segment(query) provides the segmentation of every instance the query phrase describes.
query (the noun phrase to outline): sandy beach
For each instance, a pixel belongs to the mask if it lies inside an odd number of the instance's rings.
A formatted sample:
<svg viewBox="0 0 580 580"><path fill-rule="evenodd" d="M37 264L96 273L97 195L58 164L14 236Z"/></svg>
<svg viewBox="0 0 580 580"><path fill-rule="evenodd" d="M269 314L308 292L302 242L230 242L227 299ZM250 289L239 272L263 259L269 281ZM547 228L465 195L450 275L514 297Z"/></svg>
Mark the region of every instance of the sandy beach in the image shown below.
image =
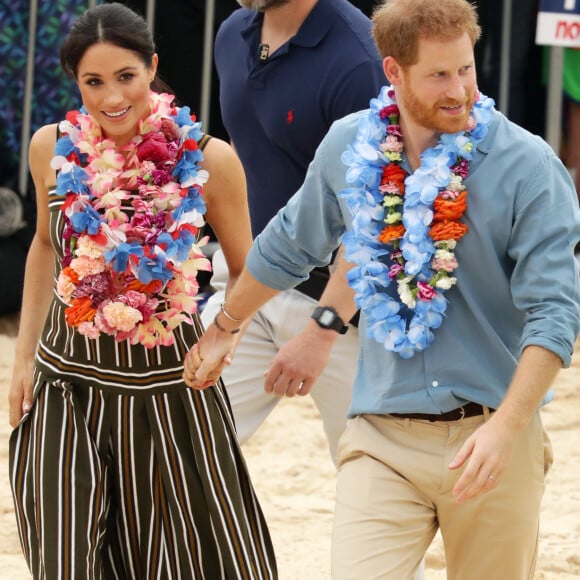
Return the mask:
<svg viewBox="0 0 580 580"><path fill-rule="evenodd" d="M250 442L243 447L257 492L269 523L278 558L280 580L326 580L330 578L329 567L330 540L334 499L335 476L318 415L309 398L283 400ZM580 463L580 342L572 367L561 371L555 383L556 398L543 412L544 420L552 441L556 458L549 475L543 507L538 563L535 578L539 580L570 580L580 578L580 486L578 476ZM8 479L8 438L10 431L7 408L7 395L14 354L15 320L0 319L0 383L4 389L0 401L0 580L30 580L20 549ZM427 555L426 580L441 580L445 578L444 557L440 538L436 537Z"/></svg>

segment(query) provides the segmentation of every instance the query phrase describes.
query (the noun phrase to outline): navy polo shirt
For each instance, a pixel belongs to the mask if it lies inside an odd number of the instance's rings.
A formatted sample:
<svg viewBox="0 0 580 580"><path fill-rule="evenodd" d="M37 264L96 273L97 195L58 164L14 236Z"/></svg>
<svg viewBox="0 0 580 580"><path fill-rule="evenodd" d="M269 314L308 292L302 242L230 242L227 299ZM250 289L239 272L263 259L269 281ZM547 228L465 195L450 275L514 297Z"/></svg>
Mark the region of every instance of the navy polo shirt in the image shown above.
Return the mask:
<svg viewBox="0 0 580 580"><path fill-rule="evenodd" d="M253 235L260 233L267 223L297 190L303 182L308 167L318 145L334 121L354 111L367 108L370 100L386 82L382 68L382 62L371 35L371 22L362 12L345 0L319 0L294 37L263 61L259 59L260 34L263 14L252 10L238 9L219 27L215 44L215 61L220 83L220 104L224 124L246 171Z"/></svg>

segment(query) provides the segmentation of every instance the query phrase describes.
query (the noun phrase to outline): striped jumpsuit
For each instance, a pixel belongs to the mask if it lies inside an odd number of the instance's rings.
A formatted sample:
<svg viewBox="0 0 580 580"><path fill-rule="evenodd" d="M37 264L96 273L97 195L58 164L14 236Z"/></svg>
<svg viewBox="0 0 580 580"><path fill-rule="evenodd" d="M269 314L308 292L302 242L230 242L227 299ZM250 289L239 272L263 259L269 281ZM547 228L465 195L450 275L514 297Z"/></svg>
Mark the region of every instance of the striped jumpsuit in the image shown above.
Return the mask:
<svg viewBox="0 0 580 580"><path fill-rule="evenodd" d="M33 406L10 437L10 477L21 544L34 579L73 580L157 579L256 580L277 578L275 559L267 526L251 484L237 440L227 397L221 383L200 392L187 388L182 380L183 358L203 330L196 314L193 326L184 324L174 330L175 345L150 349L104 336L92 341L65 324L64 305L55 292L36 356ZM61 205L65 199L51 192L49 199L52 242L57 254L56 276L62 255Z"/></svg>

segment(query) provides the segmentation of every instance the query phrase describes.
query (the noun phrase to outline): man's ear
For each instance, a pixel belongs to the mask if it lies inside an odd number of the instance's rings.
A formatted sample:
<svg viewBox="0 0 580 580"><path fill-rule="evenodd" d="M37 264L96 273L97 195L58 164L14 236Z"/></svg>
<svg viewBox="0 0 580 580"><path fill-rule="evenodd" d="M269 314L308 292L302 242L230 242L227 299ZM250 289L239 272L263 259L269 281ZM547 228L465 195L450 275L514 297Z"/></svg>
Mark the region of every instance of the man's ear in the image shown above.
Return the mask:
<svg viewBox="0 0 580 580"><path fill-rule="evenodd" d="M383 70L387 79L388 79L391 85L395 86L401 84L402 80L402 67L398 63L394 57L388 56L383 59Z"/></svg>

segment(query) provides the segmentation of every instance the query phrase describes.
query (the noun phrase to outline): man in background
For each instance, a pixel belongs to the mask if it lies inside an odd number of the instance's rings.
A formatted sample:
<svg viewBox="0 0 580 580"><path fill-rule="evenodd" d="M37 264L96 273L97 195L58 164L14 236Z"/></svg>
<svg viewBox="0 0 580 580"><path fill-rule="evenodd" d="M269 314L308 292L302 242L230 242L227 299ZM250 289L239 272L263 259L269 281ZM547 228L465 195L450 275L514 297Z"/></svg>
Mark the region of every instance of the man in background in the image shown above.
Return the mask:
<svg viewBox="0 0 580 580"><path fill-rule="evenodd" d="M385 81L380 58L372 40L370 20L347 0L238 0L242 7L222 23L216 37L214 55L220 86L221 118L246 171L253 236L257 235L300 186L318 145L334 121L367 105ZM355 327L339 317L328 302L317 305L329 278L328 267L314 268L310 278L295 289L284 293L255 314L241 339L234 363L224 371L223 377L233 409L240 441L245 441L256 431L279 401L278 396L310 393L321 415L331 454L335 459L337 442L344 429L357 360L358 333ZM213 257L214 273L211 282L216 291L201 314L207 327L227 300L225 282L228 268L219 250ZM284 349L279 357L271 364L279 349ZM352 302L352 296L345 295L341 299Z"/></svg>

